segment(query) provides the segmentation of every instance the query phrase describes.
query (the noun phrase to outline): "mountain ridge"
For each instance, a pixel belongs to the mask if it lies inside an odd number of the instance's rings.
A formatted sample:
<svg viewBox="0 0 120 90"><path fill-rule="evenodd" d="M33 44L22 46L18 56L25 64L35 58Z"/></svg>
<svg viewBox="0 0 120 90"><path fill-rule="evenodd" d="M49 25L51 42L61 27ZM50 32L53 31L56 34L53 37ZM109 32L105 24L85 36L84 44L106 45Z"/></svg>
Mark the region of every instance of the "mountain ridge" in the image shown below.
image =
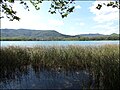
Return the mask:
<svg viewBox="0 0 120 90"><path fill-rule="evenodd" d="M68 35L62 34L54 30L38 30L22 29L1 29L1 35L0 33L1 40L120 40L119 34L114 33L110 35L106 35L97 33L93 34L91 33L87 34L83 34L73 35L75 36L71 35Z"/></svg>
<svg viewBox="0 0 120 90"><path fill-rule="evenodd" d="M36 30L22 29L1 29L1 36L4 37L32 37L37 38L44 37L42 38L47 37L67 37L71 35L65 35L58 32L54 30Z"/></svg>
<svg viewBox="0 0 120 90"><path fill-rule="evenodd" d="M72 37L87 36L91 37L94 36L104 36L104 34L95 33L95 34L92 33L88 34L84 34L72 35L68 35L62 34L54 30L39 30L25 29L1 29L1 36L5 37L3 36L8 37L8 36L11 37L18 36L22 36L29 37L27 36L32 37L30 36L39 37L47 37L49 36L52 37L50 36L55 37L57 36L58 37L61 36L59 37L63 36L68 37Z"/></svg>

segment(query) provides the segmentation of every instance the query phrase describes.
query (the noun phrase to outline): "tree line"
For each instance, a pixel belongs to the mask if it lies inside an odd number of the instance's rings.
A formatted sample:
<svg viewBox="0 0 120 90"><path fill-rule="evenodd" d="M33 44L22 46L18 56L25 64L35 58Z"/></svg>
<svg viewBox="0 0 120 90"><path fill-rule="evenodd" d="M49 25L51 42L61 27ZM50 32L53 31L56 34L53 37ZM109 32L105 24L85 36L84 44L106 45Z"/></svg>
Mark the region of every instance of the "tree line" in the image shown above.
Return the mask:
<svg viewBox="0 0 120 90"><path fill-rule="evenodd" d="M102 36L88 37L83 36L75 37L76 36L72 37L52 37L40 38L36 38L28 37L30 38L22 37L1 37L1 41L89 41L93 40L91 41L105 40L120 40L120 39L119 35L114 35L116 36L112 35L105 35L107 36Z"/></svg>

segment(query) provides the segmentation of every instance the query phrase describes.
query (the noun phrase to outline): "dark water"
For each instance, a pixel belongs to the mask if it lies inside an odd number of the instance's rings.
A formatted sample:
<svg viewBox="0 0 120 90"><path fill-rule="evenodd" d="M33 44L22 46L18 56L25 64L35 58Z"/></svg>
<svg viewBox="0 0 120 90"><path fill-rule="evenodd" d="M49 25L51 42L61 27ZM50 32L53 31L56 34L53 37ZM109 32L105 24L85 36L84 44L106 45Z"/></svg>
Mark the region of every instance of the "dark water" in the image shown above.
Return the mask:
<svg viewBox="0 0 120 90"><path fill-rule="evenodd" d="M29 47L30 45L30 47L33 46L37 46L42 45L49 46L53 45L51 46L56 45L98 45L111 44L119 44L119 41L117 40L115 41L1 41L1 45L2 47L5 46L12 46L10 45L15 46L25 46Z"/></svg>
<svg viewBox="0 0 120 90"><path fill-rule="evenodd" d="M12 71L12 69L5 72L4 70L2 73L1 72L0 79L0 89L82 89L83 87L85 88L89 88L90 84L92 87L93 82L92 77L88 71L82 70L75 70L77 71L72 70L66 71L68 70L63 70L59 71L47 69L42 69L34 67L34 68L30 66L26 67L22 67L21 69L17 69ZM4 71L4 75L2 75L2 74Z"/></svg>
<svg viewBox="0 0 120 90"><path fill-rule="evenodd" d="M1 65L0 67L0 89L81 89L86 88L88 89L93 87L94 89L94 80L92 76L89 71L83 70L58 70L60 71L45 68L41 68L29 66L24 66L20 68L3 68ZM11 46L9 45L16 46L28 46L45 45L80 45L95 45L112 44L119 44L119 41L1 41L1 45L2 47L7 46Z"/></svg>

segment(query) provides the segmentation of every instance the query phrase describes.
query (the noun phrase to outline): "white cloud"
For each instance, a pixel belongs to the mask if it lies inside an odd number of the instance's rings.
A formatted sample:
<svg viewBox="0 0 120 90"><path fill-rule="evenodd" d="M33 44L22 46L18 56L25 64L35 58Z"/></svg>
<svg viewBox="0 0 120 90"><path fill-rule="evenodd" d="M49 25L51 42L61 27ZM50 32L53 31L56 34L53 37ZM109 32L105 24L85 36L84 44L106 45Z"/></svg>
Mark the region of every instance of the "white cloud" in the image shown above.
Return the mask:
<svg viewBox="0 0 120 90"><path fill-rule="evenodd" d="M81 7L82 6L79 5L75 6L75 9L81 9Z"/></svg>
<svg viewBox="0 0 120 90"><path fill-rule="evenodd" d="M91 5L93 6L89 7L91 13L92 12L95 16L94 15L93 19L96 23L96 26L93 26L92 29L99 30L97 31L104 34L119 33L119 24L116 22L119 22L119 9L117 8L108 7L104 5L102 5L102 8L100 10L96 9L96 6L99 4L107 3L111 1L96 1Z"/></svg>
<svg viewBox="0 0 120 90"><path fill-rule="evenodd" d="M84 26L85 24L85 23L80 21L76 21L75 26L76 24L79 28L79 26Z"/></svg>
<svg viewBox="0 0 120 90"><path fill-rule="evenodd" d="M64 25L63 21L59 20L50 19L52 20L48 20L48 24L54 26L60 26Z"/></svg>
<svg viewBox="0 0 120 90"><path fill-rule="evenodd" d="M110 23L103 24L99 24L93 27L92 26L93 31L99 30L97 31L100 33L106 34L119 33L119 26L114 24L113 22L108 22Z"/></svg>
<svg viewBox="0 0 120 90"><path fill-rule="evenodd" d="M45 24L43 23L38 22L38 20L43 20L35 15L33 15L28 12L28 14L26 14L26 16L23 15L20 15L21 20L19 21L14 20L14 21L8 21L8 19L7 18L5 18L1 20L2 23L1 23L1 28L11 28L11 29L19 29L19 28L24 28L24 29L40 29L42 27L43 28L43 26L45 26ZM29 14L30 14L30 15ZM26 17L27 16L27 17Z"/></svg>
<svg viewBox="0 0 120 90"><path fill-rule="evenodd" d="M95 1L91 7L88 9L90 9L90 13L91 12L96 15L95 16L93 19L95 19L93 20L99 23L103 23L112 21L120 19L119 18L119 9L117 8L108 7L104 5L102 5L102 8L100 10L96 9L96 6L100 3L107 3L110 1Z"/></svg>
<svg viewBox="0 0 120 90"><path fill-rule="evenodd" d="M57 30L57 27L62 25L64 24L63 21L51 19L51 16L49 19L51 20L49 20L45 17L43 13L41 13L38 11L36 11L32 5L28 3L30 7L33 7L29 9L31 10L29 11L28 11L23 8L24 7L20 5L19 2L16 2L13 6L14 10L19 11L18 13L17 11L17 15L21 18L20 21L15 21L17 20L11 21L10 21L6 18L2 19L1 22L1 28L6 28L17 29L21 28L28 29L45 30Z"/></svg>
<svg viewBox="0 0 120 90"><path fill-rule="evenodd" d="M81 21L80 26L84 26L86 24L82 22Z"/></svg>

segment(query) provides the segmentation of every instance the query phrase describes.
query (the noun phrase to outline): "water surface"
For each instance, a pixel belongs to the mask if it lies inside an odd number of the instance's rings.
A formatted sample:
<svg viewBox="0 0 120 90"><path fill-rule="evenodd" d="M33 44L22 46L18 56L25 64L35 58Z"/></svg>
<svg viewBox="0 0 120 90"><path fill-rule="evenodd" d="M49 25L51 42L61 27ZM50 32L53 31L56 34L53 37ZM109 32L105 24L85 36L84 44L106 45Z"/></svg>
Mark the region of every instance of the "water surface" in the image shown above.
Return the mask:
<svg viewBox="0 0 120 90"><path fill-rule="evenodd" d="M50 70L43 68L44 69L37 68L30 66L26 66L21 68L20 69L16 68L9 69L1 67L0 70L0 89L79 89L88 88L89 90L89 86L94 87L94 79L91 75L89 71L85 70L72 70L66 71L62 70L60 71ZM119 41L1 41L1 45L2 47L11 46L24 46L28 47L37 46L44 46L63 45L63 46L70 45L96 45L113 44L119 44Z"/></svg>
<svg viewBox="0 0 120 90"><path fill-rule="evenodd" d="M12 70L11 71L7 71L4 76L1 74L0 79L0 89L82 89L84 84L85 89L86 88L88 88L91 83L92 85L93 81L92 76L89 75L89 72L88 72L84 70L80 70L76 71L77 70L67 71L58 71L46 69L35 68L29 67L25 67L27 68L23 68L20 70L17 69L16 71ZM1 72L3 73L5 71Z"/></svg>
<svg viewBox="0 0 120 90"><path fill-rule="evenodd" d="M119 44L119 43L118 39L117 41L1 41L1 45L2 47L5 46L25 46L29 47L33 46L37 46L42 45L49 46L53 45L51 46L58 45L98 45L111 44Z"/></svg>

